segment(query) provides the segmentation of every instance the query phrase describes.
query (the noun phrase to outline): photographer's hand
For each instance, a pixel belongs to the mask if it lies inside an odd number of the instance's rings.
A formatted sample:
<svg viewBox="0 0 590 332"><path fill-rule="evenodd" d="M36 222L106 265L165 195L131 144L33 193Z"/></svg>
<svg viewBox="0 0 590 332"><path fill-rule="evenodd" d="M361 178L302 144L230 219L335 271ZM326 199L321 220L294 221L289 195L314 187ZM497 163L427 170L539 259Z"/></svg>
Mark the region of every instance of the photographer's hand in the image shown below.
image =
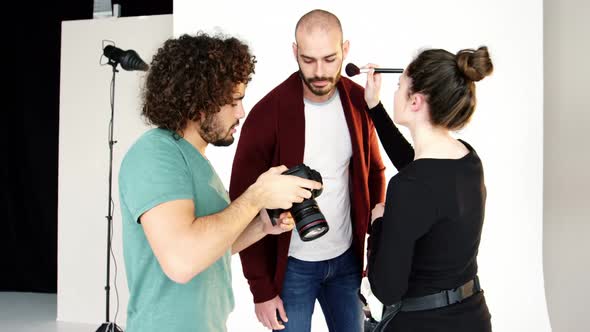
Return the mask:
<svg viewBox="0 0 590 332"><path fill-rule="evenodd" d="M287 211L280 214L279 218L275 219L275 225L273 226L267 213L266 209L262 209L260 213L260 218L263 224L263 230L265 234L277 235L291 230L294 228L295 224L294 220L290 212Z"/></svg>
<svg viewBox="0 0 590 332"><path fill-rule="evenodd" d="M299 203L306 199L311 197L311 193L309 189L319 189L322 187L321 183L296 176L290 175L282 175L282 173L288 169L284 166L272 167L271 169L260 175L256 182L249 188L247 192L252 190L250 197L255 201L259 208L274 209L280 208L285 210L290 209L293 203Z"/></svg>

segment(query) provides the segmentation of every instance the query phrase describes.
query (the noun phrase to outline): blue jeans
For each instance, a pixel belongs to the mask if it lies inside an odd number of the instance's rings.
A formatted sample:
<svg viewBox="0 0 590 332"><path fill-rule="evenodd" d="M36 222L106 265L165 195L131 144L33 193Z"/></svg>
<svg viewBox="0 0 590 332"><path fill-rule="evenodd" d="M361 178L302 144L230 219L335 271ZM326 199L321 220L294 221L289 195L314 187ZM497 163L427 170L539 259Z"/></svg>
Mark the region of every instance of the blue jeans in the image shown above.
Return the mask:
<svg viewBox="0 0 590 332"><path fill-rule="evenodd" d="M350 247L345 253L335 258L323 261L313 262L303 261L289 256L281 297L288 319L282 332L307 332L311 330L311 319L314 309L316 298L319 302L326 320L329 331L344 332L357 332L362 331L363 318L362 305L359 296L359 290L361 279L359 259Z"/></svg>

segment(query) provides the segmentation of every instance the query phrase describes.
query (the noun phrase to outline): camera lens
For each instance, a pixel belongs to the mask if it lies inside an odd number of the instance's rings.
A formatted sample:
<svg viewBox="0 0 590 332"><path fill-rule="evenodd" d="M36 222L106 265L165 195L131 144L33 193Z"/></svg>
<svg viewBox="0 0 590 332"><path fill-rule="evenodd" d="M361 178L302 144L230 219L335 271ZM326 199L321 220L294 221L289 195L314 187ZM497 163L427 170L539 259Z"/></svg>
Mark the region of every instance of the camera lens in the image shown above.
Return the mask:
<svg viewBox="0 0 590 332"><path fill-rule="evenodd" d="M321 188L316 190L312 190L312 197L303 201L304 202L292 204L290 211L296 224L296 227L302 241L310 241L318 238L324 235L329 229L326 219L320 210L317 203L314 199L323 193ZM297 176L302 178L309 179L322 183L322 178L320 173L310 168L304 164L299 164L282 173L284 174ZM273 215L279 216L280 211L273 211Z"/></svg>
<svg viewBox="0 0 590 332"><path fill-rule="evenodd" d="M325 219L325 217L320 210L315 199L308 199L300 203L293 205L290 211L296 223L296 227L302 241L309 241L314 240L324 235L329 229L329 227Z"/></svg>

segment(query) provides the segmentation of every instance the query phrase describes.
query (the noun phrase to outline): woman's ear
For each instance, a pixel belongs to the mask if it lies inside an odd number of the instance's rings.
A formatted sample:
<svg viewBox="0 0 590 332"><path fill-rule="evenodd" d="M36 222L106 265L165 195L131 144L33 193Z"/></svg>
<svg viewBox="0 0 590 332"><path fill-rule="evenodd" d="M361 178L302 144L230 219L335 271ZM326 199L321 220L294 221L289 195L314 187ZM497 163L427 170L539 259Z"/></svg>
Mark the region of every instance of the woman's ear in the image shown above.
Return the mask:
<svg viewBox="0 0 590 332"><path fill-rule="evenodd" d="M416 112L425 107L426 105L426 99L424 95L420 93L415 93L410 96L410 106L412 111Z"/></svg>

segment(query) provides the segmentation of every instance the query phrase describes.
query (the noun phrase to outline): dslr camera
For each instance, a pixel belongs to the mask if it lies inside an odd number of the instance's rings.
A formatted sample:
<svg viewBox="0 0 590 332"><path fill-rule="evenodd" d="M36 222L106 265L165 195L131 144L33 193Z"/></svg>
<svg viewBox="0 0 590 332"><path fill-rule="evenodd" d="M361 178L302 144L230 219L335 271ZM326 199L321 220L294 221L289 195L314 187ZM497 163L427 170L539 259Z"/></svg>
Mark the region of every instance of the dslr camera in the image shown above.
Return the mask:
<svg viewBox="0 0 590 332"><path fill-rule="evenodd" d="M314 240L324 235L329 229L326 219L319 208L315 198L321 195L323 189L311 190L311 198L307 199L300 203L294 203L289 210L277 209L268 210L269 216L273 225L277 225L275 219L279 217L282 212L290 211L295 221L297 230L302 241L309 241ZM284 175L293 175L323 183L321 175L316 171L303 164L299 164L283 172Z"/></svg>

